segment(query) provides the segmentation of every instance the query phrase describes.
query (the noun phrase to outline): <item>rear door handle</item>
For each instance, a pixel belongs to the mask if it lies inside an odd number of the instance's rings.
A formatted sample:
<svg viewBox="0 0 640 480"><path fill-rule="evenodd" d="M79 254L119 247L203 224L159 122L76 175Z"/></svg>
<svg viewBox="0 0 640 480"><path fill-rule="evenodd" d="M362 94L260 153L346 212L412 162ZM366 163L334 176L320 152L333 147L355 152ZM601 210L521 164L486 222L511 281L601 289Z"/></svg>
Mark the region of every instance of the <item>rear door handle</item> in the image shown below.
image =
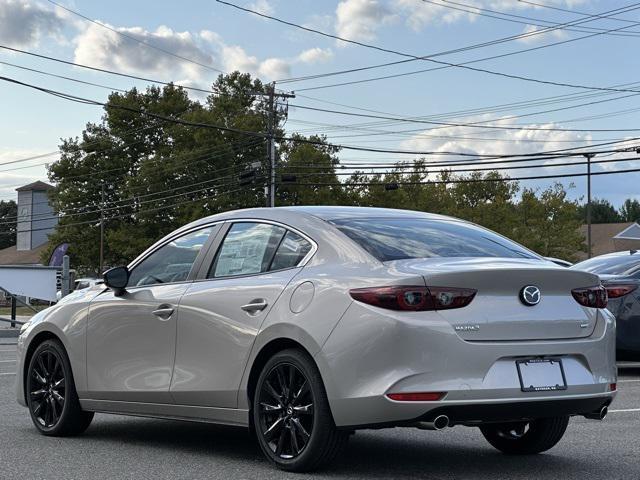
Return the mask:
<svg viewBox="0 0 640 480"><path fill-rule="evenodd" d="M152 313L156 316L163 320L166 320L170 318L174 311L173 307L169 305L160 305L158 309L154 310Z"/></svg>
<svg viewBox="0 0 640 480"><path fill-rule="evenodd" d="M249 303L240 307L242 310L248 313L256 313L263 310L268 306L268 302L263 299L254 299Z"/></svg>

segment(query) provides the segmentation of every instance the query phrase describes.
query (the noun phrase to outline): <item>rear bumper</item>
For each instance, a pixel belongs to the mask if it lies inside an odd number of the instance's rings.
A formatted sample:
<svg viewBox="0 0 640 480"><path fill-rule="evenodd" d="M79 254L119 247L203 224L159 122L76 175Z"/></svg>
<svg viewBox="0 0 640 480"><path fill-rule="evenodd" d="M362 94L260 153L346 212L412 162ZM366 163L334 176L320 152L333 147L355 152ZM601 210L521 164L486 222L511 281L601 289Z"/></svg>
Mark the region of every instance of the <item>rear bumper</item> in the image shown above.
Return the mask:
<svg viewBox="0 0 640 480"><path fill-rule="evenodd" d="M597 324L592 335L586 338L566 340L499 342L471 342L462 339L448 322L436 313L427 318L422 315L398 315L354 303L349 309L315 358L321 372L336 425L345 428L403 425L443 412L451 411L450 421L464 423L540 418L558 415L579 415L592 412L611 402L615 395L608 386L616 382L614 317L606 310L599 310ZM522 392L515 360L530 357L553 357L562 359L567 385L567 390L530 392ZM446 396L439 402L401 402L390 400L386 393L446 392Z"/></svg>

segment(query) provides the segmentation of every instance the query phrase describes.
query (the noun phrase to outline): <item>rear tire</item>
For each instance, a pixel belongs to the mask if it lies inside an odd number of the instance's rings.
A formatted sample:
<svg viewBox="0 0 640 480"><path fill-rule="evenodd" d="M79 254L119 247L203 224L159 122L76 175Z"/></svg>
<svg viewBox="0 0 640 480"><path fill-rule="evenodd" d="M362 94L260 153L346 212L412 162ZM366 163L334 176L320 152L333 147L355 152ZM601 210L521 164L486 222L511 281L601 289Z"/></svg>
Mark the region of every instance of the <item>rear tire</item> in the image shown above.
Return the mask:
<svg viewBox="0 0 640 480"><path fill-rule="evenodd" d="M528 422L519 422L485 425L480 427L482 434L491 445L505 454L514 455L526 455L537 454L548 450L555 446L563 436L567 428L569 421L569 416L561 416L535 420Z"/></svg>
<svg viewBox="0 0 640 480"><path fill-rule="evenodd" d="M336 428L330 409L323 383L319 372L314 362L305 352L295 349L289 349L278 353L268 360L258 379L253 400L253 421L256 436L261 449L268 460L282 470L297 472L305 472L317 469L331 462L346 446L349 434Z"/></svg>
<svg viewBox="0 0 640 480"><path fill-rule="evenodd" d="M95 413L83 411L79 402L69 360L62 344L57 340L51 339L43 342L37 347L32 356L27 371L27 377L25 383L27 404L33 423L41 434L49 436L71 436L80 434L88 428Z"/></svg>

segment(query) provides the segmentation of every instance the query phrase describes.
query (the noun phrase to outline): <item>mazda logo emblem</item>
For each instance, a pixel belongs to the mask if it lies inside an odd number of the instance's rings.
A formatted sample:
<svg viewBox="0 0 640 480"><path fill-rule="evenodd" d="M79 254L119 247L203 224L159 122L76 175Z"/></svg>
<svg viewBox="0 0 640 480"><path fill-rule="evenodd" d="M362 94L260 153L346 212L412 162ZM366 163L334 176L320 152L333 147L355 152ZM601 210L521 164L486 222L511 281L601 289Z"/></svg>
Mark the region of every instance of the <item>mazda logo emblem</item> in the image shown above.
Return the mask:
<svg viewBox="0 0 640 480"><path fill-rule="evenodd" d="M520 292L520 298L523 304L528 306L532 306L536 305L540 302L541 298L541 293L538 287L531 285L529 285L522 288Z"/></svg>

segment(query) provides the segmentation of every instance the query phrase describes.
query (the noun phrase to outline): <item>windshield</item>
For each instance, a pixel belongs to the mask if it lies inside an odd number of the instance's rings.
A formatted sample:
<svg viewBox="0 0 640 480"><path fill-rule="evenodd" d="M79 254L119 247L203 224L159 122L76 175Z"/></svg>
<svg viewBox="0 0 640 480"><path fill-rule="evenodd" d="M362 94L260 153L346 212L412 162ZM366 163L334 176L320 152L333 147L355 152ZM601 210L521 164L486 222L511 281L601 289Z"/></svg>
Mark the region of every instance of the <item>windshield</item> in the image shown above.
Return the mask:
<svg viewBox="0 0 640 480"><path fill-rule="evenodd" d="M633 253L627 252L626 254L610 256L601 256L592 258L573 265L571 268L597 274L610 275L625 275L632 274L635 270L640 268L640 253Z"/></svg>
<svg viewBox="0 0 640 480"><path fill-rule="evenodd" d="M380 261L386 261L416 258L443 257L503 257L537 259L537 255L521 246L489 230L470 224L458 221L437 220L418 218L355 218L334 220L330 222Z"/></svg>

